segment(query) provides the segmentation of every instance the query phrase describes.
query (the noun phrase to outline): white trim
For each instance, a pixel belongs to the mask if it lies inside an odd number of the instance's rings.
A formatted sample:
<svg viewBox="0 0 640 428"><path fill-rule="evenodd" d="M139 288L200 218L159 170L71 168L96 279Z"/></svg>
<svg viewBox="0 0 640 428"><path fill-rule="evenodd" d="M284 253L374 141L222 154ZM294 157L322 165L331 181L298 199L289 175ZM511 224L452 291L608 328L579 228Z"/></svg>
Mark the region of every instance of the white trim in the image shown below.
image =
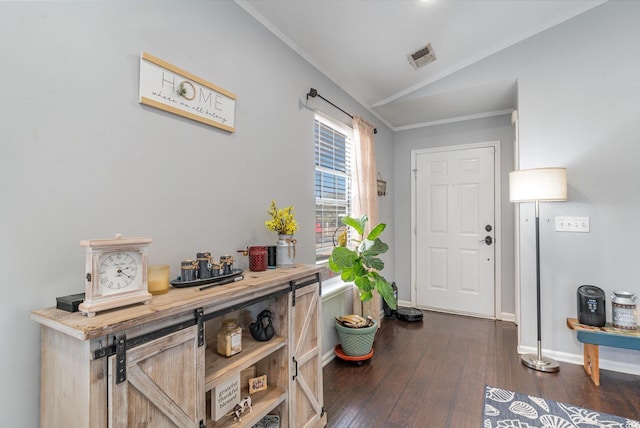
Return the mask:
<svg viewBox="0 0 640 428"><path fill-rule="evenodd" d="M416 256L417 252L416 231L416 202L415 198L416 188L416 168L417 156L422 154L491 147L494 148L494 255L494 319L501 319L498 314L502 314L502 279L501 275L502 267L502 262L501 257L502 253L501 194L501 142L497 140L485 142L411 150L411 172L413 176L411 180L411 223L410 227L411 233L411 305L416 308L417 302L417 263Z"/></svg>
<svg viewBox="0 0 640 428"><path fill-rule="evenodd" d="M515 314L512 313L502 312L500 316L501 316L501 321L506 322L510 322L515 323L515 318L516 320Z"/></svg>
<svg viewBox="0 0 640 428"><path fill-rule="evenodd" d="M353 283L346 283L338 276L322 281L322 299L323 303L327 301L331 300L349 291L353 288Z"/></svg>
<svg viewBox="0 0 640 428"><path fill-rule="evenodd" d="M339 120L332 116L320 110L316 109L314 113L315 115L315 119L327 126L344 134L348 139L352 140L354 135L354 131L352 125Z"/></svg>
<svg viewBox="0 0 640 428"><path fill-rule="evenodd" d="M515 322L517 326L517 343L519 347L521 344L520 313L521 315L520 289L521 285L520 276L521 259L520 240L520 204L514 204L514 281L515 315ZM519 158L519 114L518 110L514 110L512 114L512 125L514 128L514 156L513 163L514 170L518 170L520 165Z"/></svg>
<svg viewBox="0 0 640 428"><path fill-rule="evenodd" d="M411 301L400 300L398 299L397 303L398 307L413 307Z"/></svg>
<svg viewBox="0 0 640 428"><path fill-rule="evenodd" d="M336 358L336 356L334 351L333 349L329 351L322 355L322 367L324 367Z"/></svg>
<svg viewBox="0 0 640 428"><path fill-rule="evenodd" d="M500 110L470 115L462 116L455 117L432 121L403 126L400 126L392 128L395 131L401 131L432 126L445 124L471 120L491 117L500 116L511 114L512 109L507 109L503 110Z"/></svg>
<svg viewBox="0 0 640 428"><path fill-rule="evenodd" d="M599 366L600 370L609 370L634 375L640 375L640 366L637 364L633 364L599 358ZM543 349L542 354L557 361L583 366L584 362L584 356L581 354L574 354ZM518 354L537 354L537 348L525 346L518 346L517 350Z"/></svg>

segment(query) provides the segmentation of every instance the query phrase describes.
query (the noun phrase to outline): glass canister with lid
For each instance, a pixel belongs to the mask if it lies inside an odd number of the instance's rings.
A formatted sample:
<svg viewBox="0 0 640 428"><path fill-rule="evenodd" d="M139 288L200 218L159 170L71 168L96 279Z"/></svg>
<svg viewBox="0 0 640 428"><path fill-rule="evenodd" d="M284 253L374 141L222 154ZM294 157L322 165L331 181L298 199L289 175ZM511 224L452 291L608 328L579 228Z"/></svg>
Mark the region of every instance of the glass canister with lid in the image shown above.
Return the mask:
<svg viewBox="0 0 640 428"><path fill-rule="evenodd" d="M238 324L237 320L233 319L228 319L221 322L221 324L217 334L217 353L224 356L229 357L242 351L242 329Z"/></svg>

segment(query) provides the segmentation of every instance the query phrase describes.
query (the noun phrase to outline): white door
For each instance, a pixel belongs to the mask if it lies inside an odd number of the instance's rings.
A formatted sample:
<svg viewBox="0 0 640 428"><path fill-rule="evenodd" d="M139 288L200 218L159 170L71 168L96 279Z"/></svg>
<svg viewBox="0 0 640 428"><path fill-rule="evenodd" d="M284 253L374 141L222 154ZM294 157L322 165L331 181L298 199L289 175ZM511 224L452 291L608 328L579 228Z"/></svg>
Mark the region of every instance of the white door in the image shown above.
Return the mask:
<svg viewBox="0 0 640 428"><path fill-rule="evenodd" d="M495 318L495 226L494 222L495 146L485 147L463 148L443 151L422 151L414 155L415 186L414 191L415 258L414 263L415 305L420 308Z"/></svg>

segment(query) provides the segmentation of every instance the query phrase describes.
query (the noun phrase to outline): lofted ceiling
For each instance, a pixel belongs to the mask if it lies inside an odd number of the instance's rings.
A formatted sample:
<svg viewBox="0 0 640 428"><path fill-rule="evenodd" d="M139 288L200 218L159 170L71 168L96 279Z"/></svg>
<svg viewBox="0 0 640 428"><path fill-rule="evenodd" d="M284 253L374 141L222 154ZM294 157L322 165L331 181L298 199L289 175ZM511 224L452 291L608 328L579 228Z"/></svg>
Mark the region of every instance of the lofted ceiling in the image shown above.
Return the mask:
<svg viewBox="0 0 640 428"><path fill-rule="evenodd" d="M601 4L607 0L235 0L239 5L393 130L400 130L470 118L506 114L516 107L516 81L501 81L477 87L438 91L436 83L444 78L510 46ZM437 58L434 62L416 70L410 64L407 56L423 47L430 42Z"/></svg>

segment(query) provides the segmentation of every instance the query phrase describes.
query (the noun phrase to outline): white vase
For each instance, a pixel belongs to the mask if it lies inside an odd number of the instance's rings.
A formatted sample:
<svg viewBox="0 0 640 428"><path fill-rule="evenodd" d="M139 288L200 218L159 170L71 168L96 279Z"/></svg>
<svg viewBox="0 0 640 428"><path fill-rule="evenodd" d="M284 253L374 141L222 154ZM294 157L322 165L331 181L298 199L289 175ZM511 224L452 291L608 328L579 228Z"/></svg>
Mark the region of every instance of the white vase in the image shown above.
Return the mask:
<svg viewBox="0 0 640 428"><path fill-rule="evenodd" d="M293 235L279 234L277 243L276 248L276 268L290 268L295 266L296 241L293 237Z"/></svg>

